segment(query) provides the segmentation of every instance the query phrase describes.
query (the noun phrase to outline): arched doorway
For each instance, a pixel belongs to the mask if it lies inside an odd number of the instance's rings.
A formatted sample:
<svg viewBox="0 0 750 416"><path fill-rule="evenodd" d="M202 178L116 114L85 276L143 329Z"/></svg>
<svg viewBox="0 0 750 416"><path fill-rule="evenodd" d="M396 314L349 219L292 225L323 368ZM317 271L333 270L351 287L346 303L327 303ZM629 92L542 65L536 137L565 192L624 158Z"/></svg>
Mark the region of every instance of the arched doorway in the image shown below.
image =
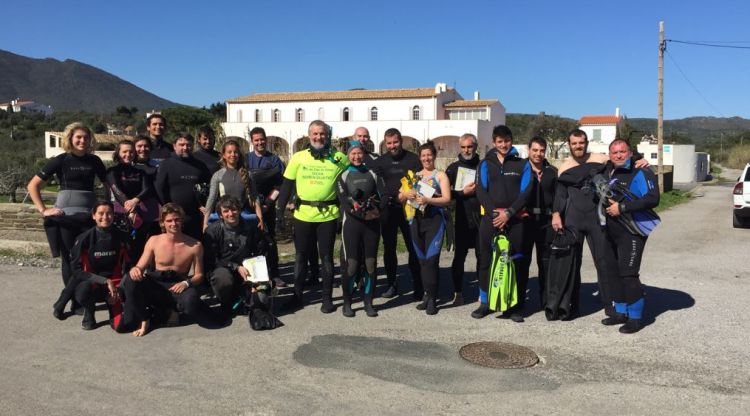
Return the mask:
<svg viewBox="0 0 750 416"><path fill-rule="evenodd" d="M403 149L416 153L417 149L420 144L418 140L410 136L402 136L402 145ZM387 152L385 144L385 140L383 140L380 145L380 154L384 154Z"/></svg>
<svg viewBox="0 0 750 416"><path fill-rule="evenodd" d="M302 137L297 139L293 144L292 148L292 152L295 153L306 148L309 144L310 140L308 136L304 136Z"/></svg>
<svg viewBox="0 0 750 416"><path fill-rule="evenodd" d="M269 151L284 159L288 159L289 155L289 146L286 140L280 137L276 136L267 136L267 142L266 146Z"/></svg>
<svg viewBox="0 0 750 416"><path fill-rule="evenodd" d="M350 140L351 140L351 136L339 138L337 143L334 143L334 147L343 152L344 152L348 149ZM372 140L368 140L365 144L365 148L371 153L375 151L375 146Z"/></svg>
<svg viewBox="0 0 750 416"><path fill-rule="evenodd" d="M451 135L445 135L432 139L433 143L436 147L438 151L440 157L452 157L456 155L460 152L459 136Z"/></svg>

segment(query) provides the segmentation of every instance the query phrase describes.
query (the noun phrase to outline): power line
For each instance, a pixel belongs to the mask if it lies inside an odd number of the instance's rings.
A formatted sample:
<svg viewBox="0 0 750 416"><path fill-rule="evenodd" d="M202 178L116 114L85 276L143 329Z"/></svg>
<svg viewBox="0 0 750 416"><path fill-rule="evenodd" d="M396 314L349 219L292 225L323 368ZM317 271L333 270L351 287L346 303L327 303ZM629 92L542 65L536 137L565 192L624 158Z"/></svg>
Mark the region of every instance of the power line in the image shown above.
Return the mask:
<svg viewBox="0 0 750 416"><path fill-rule="evenodd" d="M683 77L688 83L695 91L705 102L710 107L720 115L725 118L725 115L704 96L701 92L695 85L687 76L668 51L665 51L670 60L675 66Z"/></svg>
<svg viewBox="0 0 750 416"><path fill-rule="evenodd" d="M716 42L712 43L696 41L683 41L671 39L668 39L665 41L670 42L684 44L700 46L713 47L721 48L744 49L750 49L750 46L742 46L727 44L720 44L720 42ZM749 42L737 41L732 42L724 42L727 43L747 43Z"/></svg>

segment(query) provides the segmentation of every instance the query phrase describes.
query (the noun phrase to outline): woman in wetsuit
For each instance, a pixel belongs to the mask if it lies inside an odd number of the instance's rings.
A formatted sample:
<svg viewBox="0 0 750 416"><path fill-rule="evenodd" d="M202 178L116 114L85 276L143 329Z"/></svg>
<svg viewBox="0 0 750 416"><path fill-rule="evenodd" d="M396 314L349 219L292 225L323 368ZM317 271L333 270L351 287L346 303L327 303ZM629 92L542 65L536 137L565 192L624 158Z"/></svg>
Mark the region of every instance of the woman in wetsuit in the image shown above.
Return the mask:
<svg viewBox="0 0 750 416"><path fill-rule="evenodd" d="M131 253L131 258L139 258L148 235L147 229L149 224L158 218L158 205L154 199L149 197L153 195L152 184L145 171L134 166L133 162L136 156L134 143L129 140L122 140L118 144L112 158L117 164L107 170L106 181L112 196L116 217L120 216L123 221L127 221L126 227L133 230L134 242ZM150 202L147 206L146 202Z"/></svg>
<svg viewBox="0 0 750 416"><path fill-rule="evenodd" d="M437 313L437 301L439 274L439 256L447 223L447 213L445 208L450 202L450 183L446 173L436 170L435 161L438 151L430 140L419 147L418 153L423 169L415 174L418 179L416 189L404 192L399 192L399 202L404 203L410 202L418 204L419 208L410 222L410 227L413 246L420 263L422 283L425 290L423 301L417 305L417 309L426 311L429 316Z"/></svg>
<svg viewBox="0 0 750 416"><path fill-rule="evenodd" d="M214 221L219 219L218 213L214 213L215 207L219 197L226 195L234 197L242 203L241 217L244 221L253 219L252 212L256 216L259 229L264 230L262 208L258 201L257 188L245 166L245 157L242 153L240 145L236 140L228 140L222 147L220 164L221 168L213 174L210 183L209 194L206 204L206 208L211 215L205 215L203 229L205 231L212 216Z"/></svg>
<svg viewBox="0 0 750 416"><path fill-rule="evenodd" d="M113 303L120 301L117 286L124 272L127 272L130 263L127 244L128 236L113 227L114 207L110 202L98 201L92 213L93 220L96 225L78 236L72 250L71 266L73 271L72 276L58 298L53 307L53 316L61 320L65 319L64 309L66 304L73 298L84 307L82 326L83 330L93 330L96 326L94 311L95 301L101 299Z"/></svg>
<svg viewBox="0 0 750 416"><path fill-rule="evenodd" d="M91 211L95 204L94 179L98 178L101 183L105 183L106 168L99 157L93 154L96 142L92 131L81 123L76 122L67 126L62 146L65 152L49 160L42 170L33 177L28 184L27 189L36 209L44 218L44 226L53 257L61 257L63 285L67 285L72 275L70 259L75 238L82 232L91 226ZM54 176L58 177L59 189L54 207L46 207L41 194L42 185Z"/></svg>
<svg viewBox="0 0 750 416"><path fill-rule="evenodd" d="M161 231L158 221L160 209L159 201L153 186L157 171L158 163L151 159L151 153L153 148L153 144L149 136L137 135L134 142L135 158L133 162L133 166L145 173L152 192L146 195L142 203L148 209L149 215L144 215L143 224L136 234L133 250L138 250L139 257L131 256L133 258L139 258L146 241L153 235L158 235Z"/></svg>
<svg viewBox="0 0 750 416"><path fill-rule="evenodd" d="M365 312L371 317L377 316L373 303L373 293L376 286L376 263L380 232L380 214L386 208L388 200L385 196L385 185L382 179L364 164L364 148L360 142L354 140L348 150L349 167L337 178L337 190L341 212L343 212L342 229L342 238L344 246L343 255L345 271L342 275L342 287L344 303L342 313L347 317L355 316L351 307L352 295L357 281L361 277L363 281L362 289ZM363 276L359 276L361 258L364 259L365 271Z"/></svg>

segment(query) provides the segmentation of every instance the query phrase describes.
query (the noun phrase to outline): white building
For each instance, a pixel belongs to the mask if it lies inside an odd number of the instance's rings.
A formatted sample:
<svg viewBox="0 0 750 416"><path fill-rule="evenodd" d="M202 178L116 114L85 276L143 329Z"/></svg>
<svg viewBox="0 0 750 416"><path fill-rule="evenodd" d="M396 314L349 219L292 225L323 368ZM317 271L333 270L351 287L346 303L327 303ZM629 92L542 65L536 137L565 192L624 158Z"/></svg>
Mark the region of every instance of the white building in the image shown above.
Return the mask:
<svg viewBox="0 0 750 416"><path fill-rule="evenodd" d="M7 112L11 107L14 113L26 112L31 113L41 113L46 116L51 115L54 111L52 107L48 105L44 105L36 102L27 100L15 99L8 103L0 103L0 109Z"/></svg>
<svg viewBox="0 0 750 416"><path fill-rule="evenodd" d="M579 128L586 132L589 142L594 143L602 143L608 146L617 136L618 127L622 120L619 109L617 108L614 115L594 115L582 116L579 121Z"/></svg>
<svg viewBox="0 0 750 416"><path fill-rule="evenodd" d="M300 149L306 136L309 123L319 118L332 126L334 139L352 136L356 127L363 126L369 129L375 148L382 152L383 133L390 128L398 128L404 138L404 146L412 149L429 139L434 140L438 149L452 157L458 153L458 138L465 133L472 133L478 136L481 151L485 151L491 146L491 133L493 126L505 123L505 108L497 99L481 100L477 91L473 100L465 100L455 89L447 87L445 83L439 83L433 88L374 90L358 89L338 91L278 93L259 93L227 100L227 122L222 124L226 136L237 136L249 139L248 131L254 127L263 127L270 139L273 151L283 156Z"/></svg>
<svg viewBox="0 0 750 416"><path fill-rule="evenodd" d="M127 135L94 134L98 145L94 153L102 159L102 161L111 161L116 144L122 140L133 140L134 137ZM51 158L65 152L62 146L62 141L64 138L64 132L51 132L47 131L44 138L45 146L45 158Z"/></svg>
<svg viewBox="0 0 750 416"><path fill-rule="evenodd" d="M699 156L695 151L695 145L691 144L663 144L663 165L672 167L674 187L683 187L686 185L692 185L699 181L705 180L710 161L707 154L703 153ZM644 157L652 166L657 166L658 160L658 145L647 142L641 142L637 147L638 152L644 155Z"/></svg>

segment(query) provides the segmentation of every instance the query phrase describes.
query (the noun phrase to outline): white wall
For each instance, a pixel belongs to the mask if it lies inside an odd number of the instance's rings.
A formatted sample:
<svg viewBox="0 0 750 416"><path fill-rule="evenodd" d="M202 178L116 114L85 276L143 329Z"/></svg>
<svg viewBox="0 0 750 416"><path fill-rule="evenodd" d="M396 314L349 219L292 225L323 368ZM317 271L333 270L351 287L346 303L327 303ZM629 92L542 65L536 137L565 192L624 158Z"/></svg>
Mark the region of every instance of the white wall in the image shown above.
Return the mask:
<svg viewBox="0 0 750 416"><path fill-rule="evenodd" d="M602 143L608 145L616 138L617 132L617 127L614 125L602 125L600 126L586 125L579 128L585 132L586 132L589 142L594 142L594 130L597 129L601 130L601 139Z"/></svg>
<svg viewBox="0 0 750 416"><path fill-rule="evenodd" d="M691 145L685 144L681 145L669 144L663 144L663 165L673 166L673 181L675 184L682 183L692 183L697 181L697 159L695 151L695 145ZM658 146L654 144L641 143L636 147L652 165L657 165L657 154Z"/></svg>

